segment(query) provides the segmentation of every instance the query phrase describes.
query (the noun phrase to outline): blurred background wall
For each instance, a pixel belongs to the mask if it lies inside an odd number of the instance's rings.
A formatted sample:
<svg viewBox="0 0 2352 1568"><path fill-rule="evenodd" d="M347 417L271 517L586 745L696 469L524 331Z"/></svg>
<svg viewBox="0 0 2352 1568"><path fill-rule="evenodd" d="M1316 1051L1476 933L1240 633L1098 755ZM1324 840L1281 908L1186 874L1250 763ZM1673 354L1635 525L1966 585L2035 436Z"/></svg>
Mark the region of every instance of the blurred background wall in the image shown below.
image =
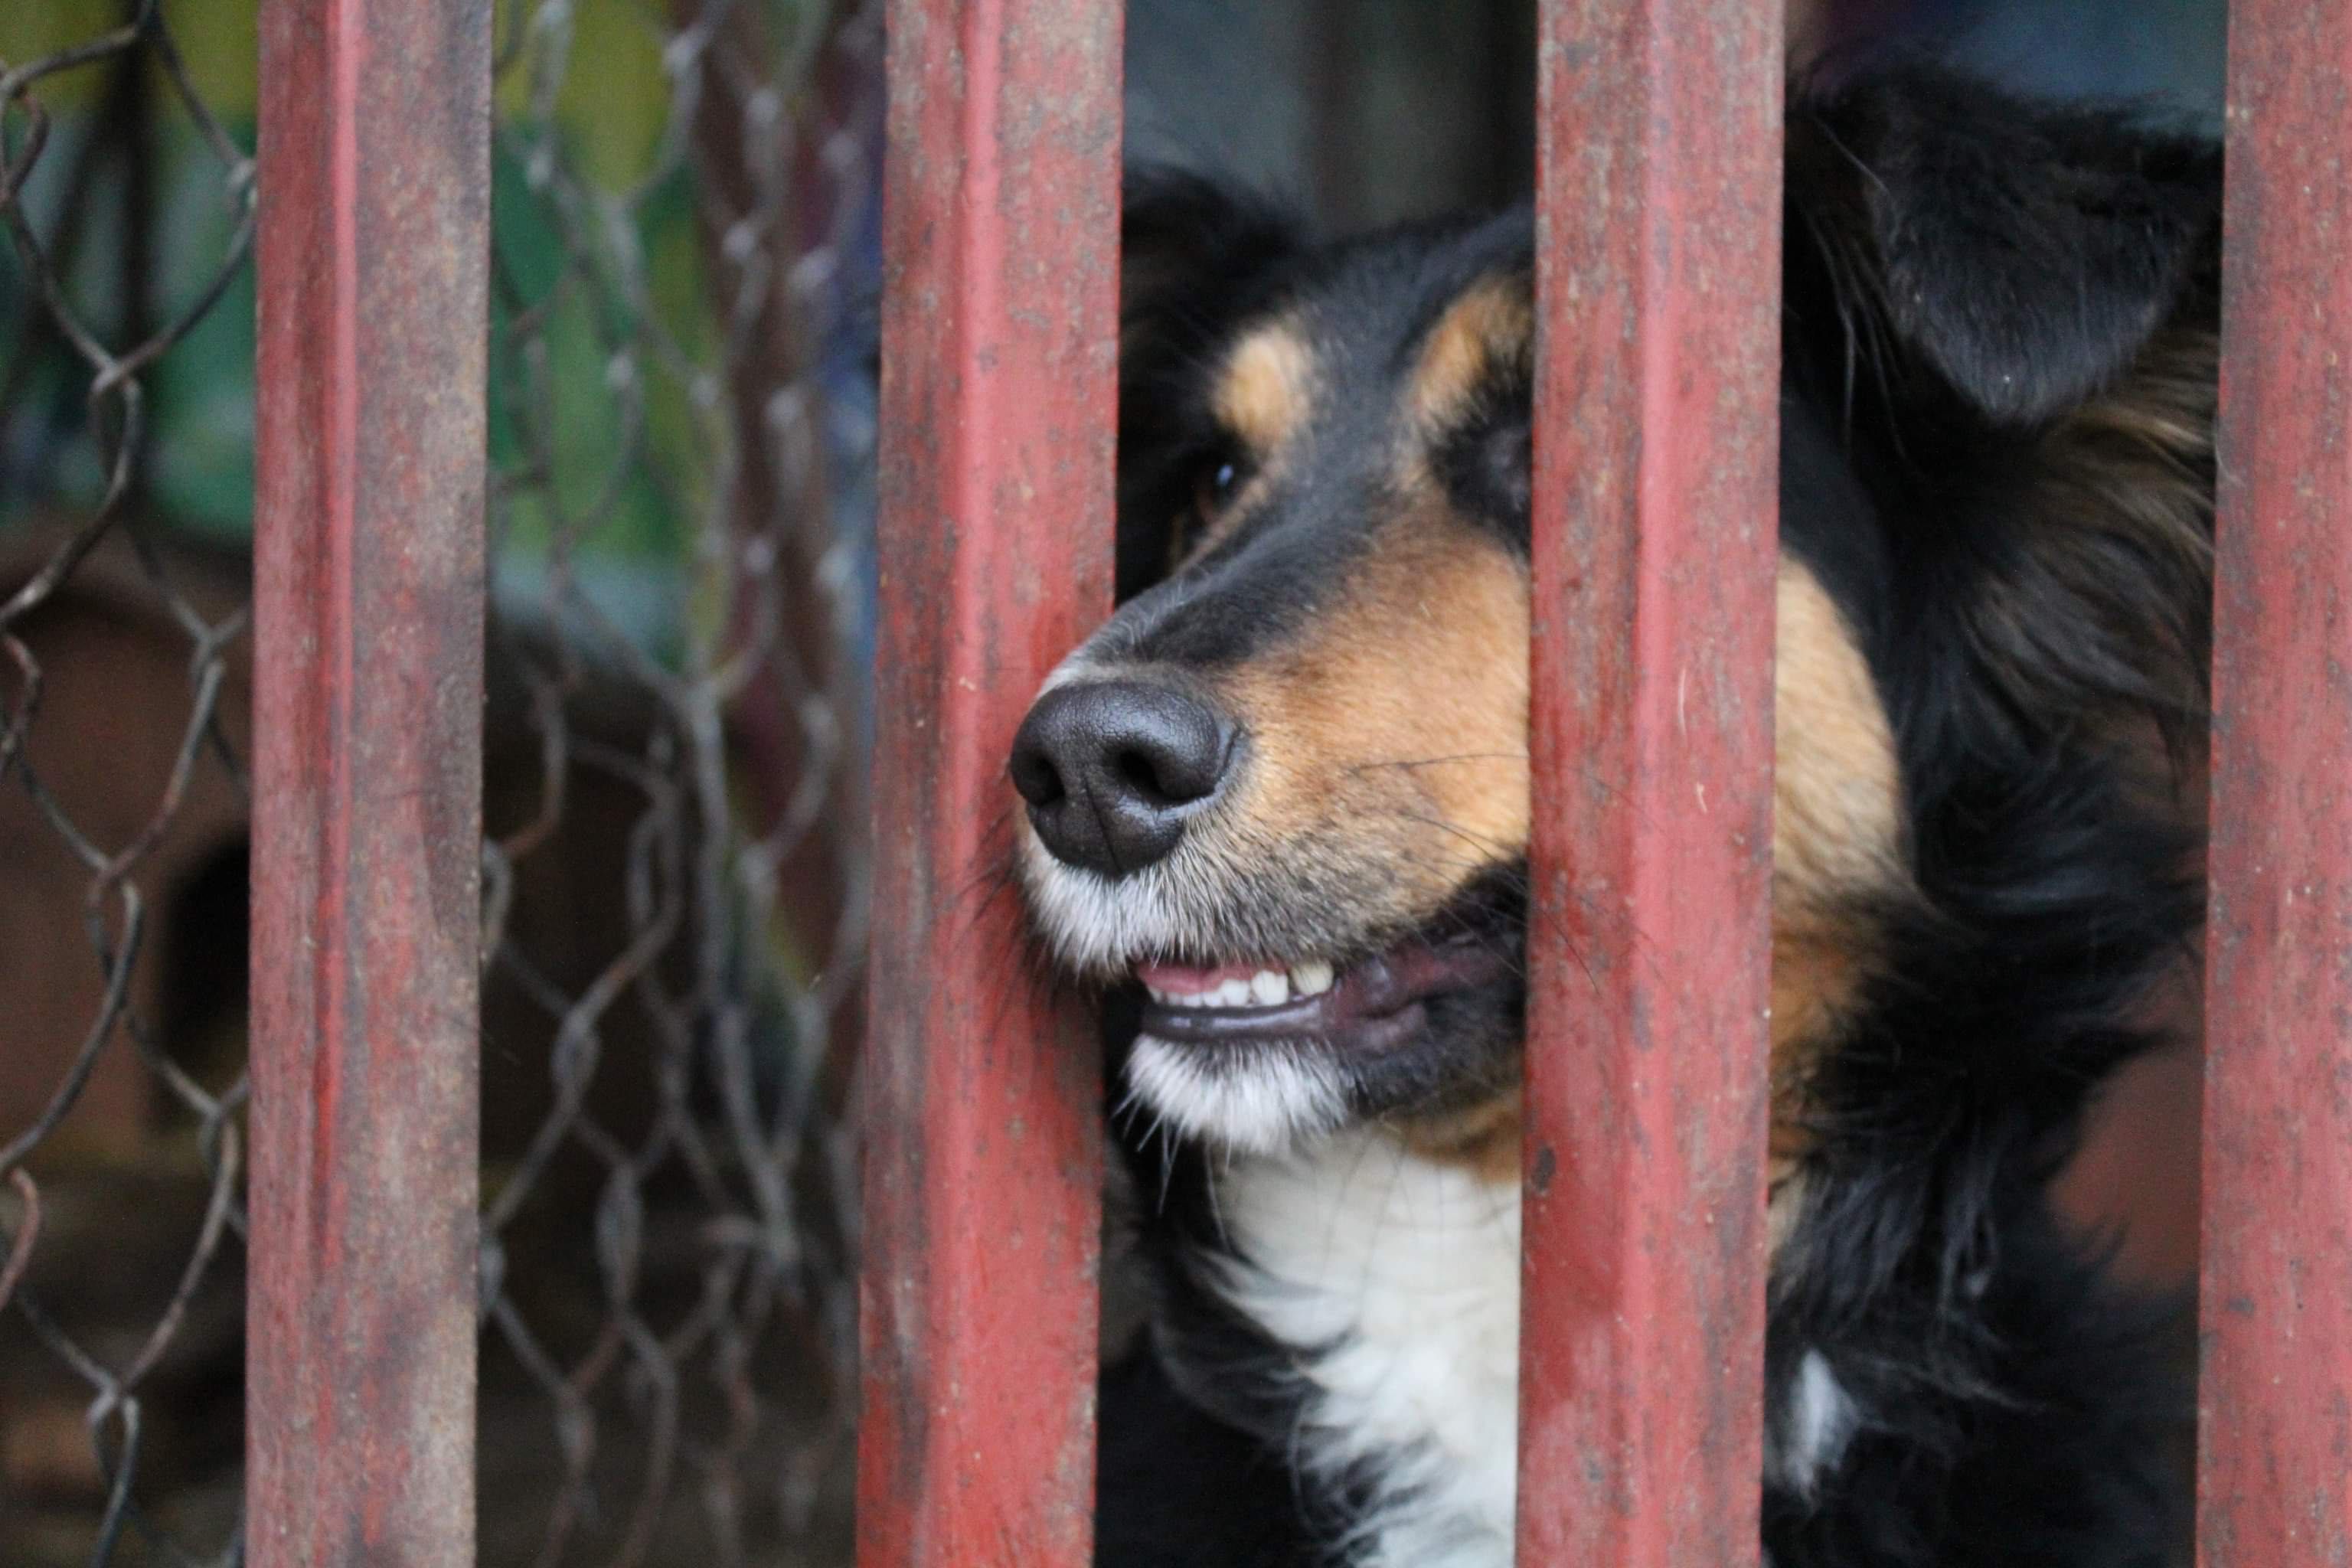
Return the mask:
<svg viewBox="0 0 2352 1568"><path fill-rule="evenodd" d="M1215 170L1291 201L1338 230L1513 199L1528 190L1532 129L1533 0L1133 0L1129 11L1129 154ZM2218 129L2221 98L2224 0L1793 0L1789 16L1793 55L1843 75L1909 54L1946 58L2030 93L2137 99L2158 113L2184 115Z"/></svg>

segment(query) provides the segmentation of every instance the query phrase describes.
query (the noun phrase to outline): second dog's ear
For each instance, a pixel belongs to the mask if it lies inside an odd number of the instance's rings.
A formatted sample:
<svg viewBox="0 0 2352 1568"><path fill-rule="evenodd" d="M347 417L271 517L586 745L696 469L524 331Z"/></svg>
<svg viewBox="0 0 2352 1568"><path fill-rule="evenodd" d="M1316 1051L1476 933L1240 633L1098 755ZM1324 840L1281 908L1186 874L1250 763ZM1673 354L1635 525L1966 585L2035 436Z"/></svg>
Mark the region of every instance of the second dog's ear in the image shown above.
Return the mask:
<svg viewBox="0 0 2352 1568"><path fill-rule="evenodd" d="M1791 118L1789 176L1791 242L1811 241L1841 294L1840 310L1862 303L1908 355L1923 362L1982 414L2003 425L2033 425L2051 418L2109 385L2203 278L2216 253L2221 190L2219 149L2199 139L2157 134L2117 113L2031 105L1990 88L1941 73L1915 69L1870 81Z"/></svg>
<svg viewBox="0 0 2352 1568"><path fill-rule="evenodd" d="M1118 596L1122 601L1165 575L1170 568L1175 517L1189 496L1186 478L1202 415L1200 377L1215 347L1265 302L1271 280L1301 243L1291 222L1267 204L1195 174L1165 170L1130 170L1126 178L1121 242Z"/></svg>

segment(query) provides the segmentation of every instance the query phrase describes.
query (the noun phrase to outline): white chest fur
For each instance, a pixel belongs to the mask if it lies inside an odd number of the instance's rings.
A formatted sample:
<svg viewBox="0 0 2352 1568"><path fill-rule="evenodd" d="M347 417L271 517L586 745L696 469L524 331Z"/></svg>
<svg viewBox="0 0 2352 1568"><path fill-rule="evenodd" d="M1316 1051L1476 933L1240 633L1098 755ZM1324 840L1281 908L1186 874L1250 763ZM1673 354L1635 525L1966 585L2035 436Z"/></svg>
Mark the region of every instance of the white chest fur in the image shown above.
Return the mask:
<svg viewBox="0 0 2352 1568"><path fill-rule="evenodd" d="M1299 1459L1318 1474L1375 1476L1380 1496L1354 1546L1363 1568L1508 1568L1515 1492L1520 1224L1518 1190L1416 1155L1378 1132L1347 1132L1283 1155L1240 1159L1218 1178L1220 1205L1240 1253L1250 1261L1220 1281L1223 1292L1276 1339L1299 1350L1299 1372L1311 1387L1297 1444Z"/></svg>
<svg viewBox="0 0 2352 1568"><path fill-rule="evenodd" d="M1297 1356L1297 1372L1309 1387L1295 1452L1304 1468L1328 1478L1371 1479L1375 1502L1349 1545L1360 1568L1509 1568L1513 1561L1520 1219L1517 1184L1484 1182L1467 1169L1419 1157L1382 1133L1355 1131L1279 1155L1238 1157L1216 1177L1220 1208L1243 1258L1216 1282L1223 1295ZM1768 1473L1800 1495L1811 1495L1839 1461L1860 1415L1821 1352L1809 1350L1790 1392L1790 1444L1767 1458ZM1774 1219L1784 1226L1801 1194L1793 1183L1776 1198Z"/></svg>

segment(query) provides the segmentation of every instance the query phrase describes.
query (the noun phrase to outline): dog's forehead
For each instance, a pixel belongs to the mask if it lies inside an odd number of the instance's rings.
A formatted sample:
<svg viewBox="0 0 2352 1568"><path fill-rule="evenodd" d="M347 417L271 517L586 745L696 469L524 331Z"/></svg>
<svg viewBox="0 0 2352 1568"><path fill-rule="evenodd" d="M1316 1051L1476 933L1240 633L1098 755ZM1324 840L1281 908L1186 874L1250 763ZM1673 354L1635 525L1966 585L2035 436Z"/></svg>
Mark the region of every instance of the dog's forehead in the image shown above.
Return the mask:
<svg viewBox="0 0 2352 1568"><path fill-rule="evenodd" d="M1524 364L1532 322L1527 260L1508 227L1487 224L1450 231L1404 232L1306 257L1294 278L1200 360L1203 414L1219 434L1201 447L1236 458L1244 479L1231 509L1212 520L1175 577L1130 602L1097 642L1097 652L1195 666L1229 666L1292 638L1378 576L1375 559L1399 553L1426 562L1433 551L1479 553L1525 532L1507 499L1461 482L1463 439L1516 414L1517 439L1504 433L1502 466L1524 469Z"/></svg>
<svg viewBox="0 0 2352 1568"><path fill-rule="evenodd" d="M1264 459L1318 426L1402 422L1433 440L1476 414L1480 399L1507 374L1523 375L1533 331L1533 311L1525 274L1502 269L1478 278L1432 302L1401 300L1354 310L1298 305L1243 327L1220 356L1212 375L1209 404L1215 420L1252 456Z"/></svg>
<svg viewBox="0 0 2352 1568"><path fill-rule="evenodd" d="M1210 356L1210 408L1222 425L1253 452L1265 452L1312 428L1338 425L1366 432L1370 415L1413 419L1418 409L1447 415L1491 366L1490 350L1521 344L1530 331L1528 258L1520 224L1492 221L1447 228L1409 229L1343 243L1304 257L1268 308L1237 323L1219 353Z"/></svg>

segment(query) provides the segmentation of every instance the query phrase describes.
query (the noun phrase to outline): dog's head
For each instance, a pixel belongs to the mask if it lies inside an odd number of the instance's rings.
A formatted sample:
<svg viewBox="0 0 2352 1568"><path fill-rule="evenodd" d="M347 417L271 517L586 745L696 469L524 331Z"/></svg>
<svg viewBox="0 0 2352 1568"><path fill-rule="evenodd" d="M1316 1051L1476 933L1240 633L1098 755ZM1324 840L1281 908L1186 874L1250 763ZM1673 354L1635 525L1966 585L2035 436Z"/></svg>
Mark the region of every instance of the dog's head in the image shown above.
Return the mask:
<svg viewBox="0 0 2352 1568"><path fill-rule="evenodd" d="M1140 1030L1123 1064L1130 1095L1184 1133L1260 1149L1357 1118L1388 1118L1444 1145L1507 1127L1521 1028L1527 768L1532 227L1525 212L1314 247L1276 216L1193 180L1135 182L1127 211L1119 497L1121 608L1051 678L1021 730L1010 767L1027 815L1017 854L1035 931L1063 971L1135 995ZM1885 966L1887 911L1921 900L1920 798L2004 737L2020 747L2191 709L2195 677L2157 673L2164 654L2189 669L2200 653L2178 599L2203 579L2200 542L2177 536L2179 510L2125 494L2135 473L2180 490L2204 441L2199 390L2162 397L2166 331L2197 290L2217 184L2205 153L2102 120L2030 115L1983 90L1925 77L1887 82L1791 116L1775 800L1774 1047L1784 1081L1798 1082Z"/></svg>

